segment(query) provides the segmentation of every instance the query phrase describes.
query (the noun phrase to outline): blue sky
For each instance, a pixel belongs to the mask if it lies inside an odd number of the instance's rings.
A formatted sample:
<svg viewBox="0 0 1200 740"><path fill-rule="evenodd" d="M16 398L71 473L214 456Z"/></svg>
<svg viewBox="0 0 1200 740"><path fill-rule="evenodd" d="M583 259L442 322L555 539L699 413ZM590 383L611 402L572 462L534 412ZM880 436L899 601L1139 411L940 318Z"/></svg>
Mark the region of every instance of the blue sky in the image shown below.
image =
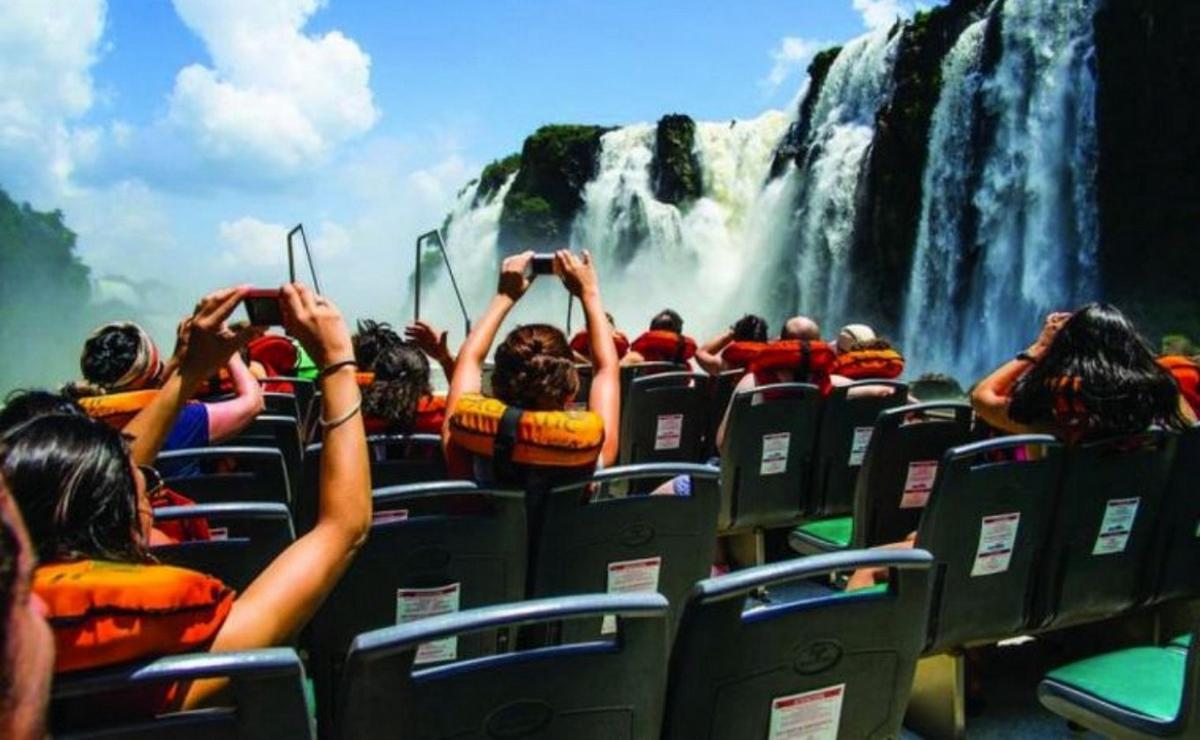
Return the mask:
<svg viewBox="0 0 1200 740"><path fill-rule="evenodd" d="M282 278L282 230L302 219L315 242L329 292L352 314L398 315L414 235L441 222L457 190L491 159L519 150L524 137L544 122L618 123L653 120L670 111L718 121L790 106L803 83L803 70L814 51L912 11L907 0L750 0L721 3L616 0L587 2L304 0L6 0L0 4L0 187L40 208L61 208L80 237L80 250L96 274L158 279L172 287L181 309L208 287L234 282L278 283Z"/></svg>

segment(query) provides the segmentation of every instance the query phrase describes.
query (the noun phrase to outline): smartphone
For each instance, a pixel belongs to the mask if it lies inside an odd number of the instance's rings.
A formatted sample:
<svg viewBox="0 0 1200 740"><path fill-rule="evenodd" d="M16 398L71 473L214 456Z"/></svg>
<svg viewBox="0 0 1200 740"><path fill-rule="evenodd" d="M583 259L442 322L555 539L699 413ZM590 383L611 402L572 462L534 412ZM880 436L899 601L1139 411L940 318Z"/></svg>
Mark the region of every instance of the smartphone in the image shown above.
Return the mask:
<svg viewBox="0 0 1200 740"><path fill-rule="evenodd" d="M281 326L283 322L281 306L281 292L277 289L252 289L245 296L243 300L244 306L251 325L258 326Z"/></svg>
<svg viewBox="0 0 1200 740"><path fill-rule="evenodd" d="M555 270L555 255L552 253L539 253L533 255L531 262L531 271L533 275L544 275L554 274Z"/></svg>

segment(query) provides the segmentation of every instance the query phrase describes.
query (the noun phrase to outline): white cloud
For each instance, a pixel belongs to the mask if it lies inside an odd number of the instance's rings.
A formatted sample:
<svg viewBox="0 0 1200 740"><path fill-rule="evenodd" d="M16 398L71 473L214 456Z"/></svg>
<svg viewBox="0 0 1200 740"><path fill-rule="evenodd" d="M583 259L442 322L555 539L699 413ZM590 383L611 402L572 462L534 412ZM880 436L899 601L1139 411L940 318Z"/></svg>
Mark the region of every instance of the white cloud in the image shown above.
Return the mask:
<svg viewBox="0 0 1200 740"><path fill-rule="evenodd" d="M105 23L106 5L104 0L3 0L0 4L0 171L4 177L4 186L13 190L14 195L52 204L56 191L69 180L76 151L94 145L94 132L73 128L72 123L91 109L95 96L90 69L96 60Z"/></svg>
<svg viewBox="0 0 1200 740"><path fill-rule="evenodd" d="M287 264L287 233L293 227L267 222L251 216L244 216L233 221L222 221L218 226L218 239L224 248L219 259L223 267L259 272L258 268L281 267ZM351 241L349 233L344 227L330 220L322 220L313 232L306 227L306 235L319 269L322 261L336 258L347 251ZM299 252L296 259L302 264L304 257ZM307 272L298 267L298 272L306 278Z"/></svg>
<svg viewBox="0 0 1200 740"><path fill-rule="evenodd" d="M913 3L902 0L853 0L853 7L855 11L861 14L864 25L870 30L877 30L892 26L898 18L910 16L913 12Z"/></svg>
<svg viewBox="0 0 1200 740"><path fill-rule="evenodd" d="M190 64L178 72L168 103L167 121L195 142L207 158L252 167L275 167L290 171L318 162L333 148L371 129L379 117L369 84L370 58L355 42L336 30L313 36L302 31L311 16L325 3L321 0L174 0L175 9L185 24L200 37L209 52L213 66Z"/></svg>
<svg viewBox="0 0 1200 740"><path fill-rule="evenodd" d="M797 37L784 37L770 54L774 64L762 84L769 92L773 92L796 73L803 74L809 62L822 49L834 45L828 42Z"/></svg>

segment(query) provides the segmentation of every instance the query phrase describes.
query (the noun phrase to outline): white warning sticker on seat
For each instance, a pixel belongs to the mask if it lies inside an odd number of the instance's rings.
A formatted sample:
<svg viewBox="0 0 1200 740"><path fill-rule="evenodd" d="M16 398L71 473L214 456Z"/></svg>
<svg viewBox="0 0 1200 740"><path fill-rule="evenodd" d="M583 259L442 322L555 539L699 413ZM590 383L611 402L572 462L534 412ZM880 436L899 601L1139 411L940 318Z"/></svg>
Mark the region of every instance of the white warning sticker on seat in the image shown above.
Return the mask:
<svg viewBox="0 0 1200 740"><path fill-rule="evenodd" d="M790 439L790 433L785 432L764 435L762 439L762 451L760 469L760 476L781 474L786 471L788 458Z"/></svg>
<svg viewBox="0 0 1200 740"><path fill-rule="evenodd" d="M461 583L455 583L444 586L421 589L399 589L397 593L397 611L396 624L403 624L421 619L459 611ZM451 637L419 645L413 665L454 660L457 658L457 637Z"/></svg>
<svg viewBox="0 0 1200 740"><path fill-rule="evenodd" d="M408 509L392 509L388 510L377 510L372 512L372 523L377 524L398 521L405 521L409 518L409 513Z"/></svg>
<svg viewBox="0 0 1200 740"><path fill-rule="evenodd" d="M679 449L681 445L683 414L672 414L670 415L659 415L656 421L655 450L666 450Z"/></svg>
<svg viewBox="0 0 1200 740"><path fill-rule="evenodd" d="M845 688L845 683L818 690L772 699L768 740L837 740Z"/></svg>
<svg viewBox="0 0 1200 740"><path fill-rule="evenodd" d="M1020 518L1020 512L1018 512L983 517L977 551L971 573L971 577L990 575L1007 571L1011 560Z"/></svg>
<svg viewBox="0 0 1200 740"><path fill-rule="evenodd" d="M855 427L853 434L851 449L848 461L849 467L856 467L861 466L868 446L874 431L874 426Z"/></svg>
<svg viewBox="0 0 1200 740"><path fill-rule="evenodd" d="M1139 497L1119 499L1108 500L1097 538L1092 551L1092 555L1100 555L1120 553L1125 550L1133 526L1140 501Z"/></svg>
<svg viewBox="0 0 1200 740"><path fill-rule="evenodd" d="M606 593L657 592L662 562L662 557L655 557L608 563ZM614 633L617 629L614 615L606 615L603 620L601 633L605 635Z"/></svg>
<svg viewBox="0 0 1200 740"><path fill-rule="evenodd" d="M922 508L926 506L938 467L938 461L932 460L911 462L908 467L903 493L900 504L900 509Z"/></svg>

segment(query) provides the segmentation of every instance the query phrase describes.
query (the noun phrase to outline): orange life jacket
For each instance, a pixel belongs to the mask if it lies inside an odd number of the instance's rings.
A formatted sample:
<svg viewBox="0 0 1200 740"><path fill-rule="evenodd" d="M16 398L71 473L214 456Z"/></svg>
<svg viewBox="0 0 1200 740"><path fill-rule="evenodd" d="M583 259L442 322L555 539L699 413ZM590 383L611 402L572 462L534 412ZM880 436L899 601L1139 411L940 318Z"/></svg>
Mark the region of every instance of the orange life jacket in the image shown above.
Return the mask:
<svg viewBox="0 0 1200 740"><path fill-rule="evenodd" d="M696 343L692 338L669 331L657 330L650 330L640 335L631 345L632 350L640 354L648 361L673 362L681 364L688 361L696 354Z"/></svg>
<svg viewBox="0 0 1200 740"><path fill-rule="evenodd" d="M1188 357L1168 355L1158 358L1159 364L1170 372L1178 384L1181 393L1195 412L1200 415L1200 366Z"/></svg>
<svg viewBox="0 0 1200 740"><path fill-rule="evenodd" d="M736 341L727 345L722 352L721 356L725 363L732 368L741 369L746 368L769 344L765 342L745 341Z"/></svg>
<svg viewBox="0 0 1200 740"><path fill-rule="evenodd" d="M882 350L860 350L843 353L837 356L832 373L855 380L866 379L893 379L898 377L904 372L905 362L903 356L894 349L884 349Z"/></svg>
<svg viewBox="0 0 1200 740"><path fill-rule="evenodd" d="M794 382L811 383L818 386L823 394L827 394L833 389L829 376L837 357L829 345L821 341L797 340L781 340L766 344L749 363L748 368L754 374L757 384L762 385L781 382L781 372L790 371L794 377Z"/></svg>
<svg viewBox="0 0 1200 740"><path fill-rule="evenodd" d="M205 649L211 643L232 607L235 593L215 577L173 566L131 564L85 560L39 566L34 575L33 590L47 605L47 619L54 632L56 644L55 671L62 672L112 665L132 660Z"/></svg>
<svg viewBox="0 0 1200 740"><path fill-rule="evenodd" d="M581 330L574 335L570 342L570 348L575 352L585 357L590 357L590 338L589 333L585 330ZM629 350L630 346L629 340L622 332L613 331L613 339L617 354L619 359L625 357Z"/></svg>
<svg viewBox="0 0 1200 740"><path fill-rule="evenodd" d="M416 415L411 433L418 434L440 434L445 419L446 409L446 396L433 395L424 397L419 400ZM388 421L378 417L368 416L364 418L367 434L386 434L394 431Z"/></svg>
<svg viewBox="0 0 1200 740"><path fill-rule="evenodd" d="M471 453L490 458L496 455L498 439L502 438L502 428L511 420L505 417L511 412L518 414L512 440L502 440L501 444L511 445L511 463L549 467L580 467L594 464L600 453L604 439L603 419L593 412L581 410L555 411L527 411L509 407L499 400L477 394L466 394L460 398L450 417L450 438L453 443Z"/></svg>
<svg viewBox="0 0 1200 740"><path fill-rule="evenodd" d="M121 429L156 397L158 390L152 389L92 396L79 399L79 404L90 417L100 420L114 428Z"/></svg>

